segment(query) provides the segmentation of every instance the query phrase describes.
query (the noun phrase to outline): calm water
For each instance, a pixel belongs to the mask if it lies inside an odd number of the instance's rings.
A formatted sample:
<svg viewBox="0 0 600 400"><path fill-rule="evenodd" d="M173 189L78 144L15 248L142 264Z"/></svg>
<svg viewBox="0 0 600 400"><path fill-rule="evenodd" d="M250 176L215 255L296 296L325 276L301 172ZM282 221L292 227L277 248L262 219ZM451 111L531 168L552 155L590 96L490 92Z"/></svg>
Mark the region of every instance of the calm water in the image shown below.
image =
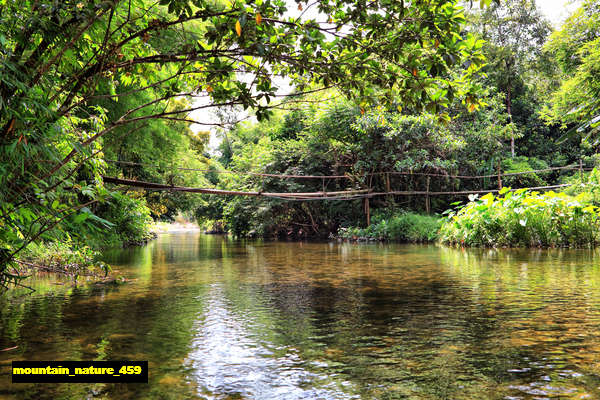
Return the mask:
<svg viewBox="0 0 600 400"><path fill-rule="evenodd" d="M121 286L78 284L41 278L28 281L38 292L27 297L17 290L0 299L0 350L18 345L14 350L0 351L0 399L108 398L113 399L514 399L577 398L600 399L600 251L520 251L460 250L429 246L234 241L228 238L191 233L166 234L146 247L106 253L106 259L116 265L117 273L133 281ZM149 360L150 384L71 384L33 385L9 383L11 360Z"/></svg>

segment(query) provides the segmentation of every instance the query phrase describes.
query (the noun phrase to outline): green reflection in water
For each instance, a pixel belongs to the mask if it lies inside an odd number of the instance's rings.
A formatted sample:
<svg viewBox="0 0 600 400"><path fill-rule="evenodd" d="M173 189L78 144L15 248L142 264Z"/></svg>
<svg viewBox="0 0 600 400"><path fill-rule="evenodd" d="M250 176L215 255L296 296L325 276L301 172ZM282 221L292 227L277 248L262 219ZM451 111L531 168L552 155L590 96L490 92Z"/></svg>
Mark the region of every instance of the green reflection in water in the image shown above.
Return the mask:
<svg viewBox="0 0 600 400"><path fill-rule="evenodd" d="M49 398L170 399L192 398L307 399L404 399L587 398L600 398L600 337L599 255L597 251L547 250L462 250L430 246L372 245L246 241L194 233L165 234L148 246L107 252L104 257L131 282L119 286L88 284L73 285L68 281L38 277L30 282L38 291L28 297L18 290L0 298L0 350L18 345L18 349L0 352L0 398L39 399ZM12 385L9 380L11 360L46 360L129 359L150 361L149 385Z"/></svg>

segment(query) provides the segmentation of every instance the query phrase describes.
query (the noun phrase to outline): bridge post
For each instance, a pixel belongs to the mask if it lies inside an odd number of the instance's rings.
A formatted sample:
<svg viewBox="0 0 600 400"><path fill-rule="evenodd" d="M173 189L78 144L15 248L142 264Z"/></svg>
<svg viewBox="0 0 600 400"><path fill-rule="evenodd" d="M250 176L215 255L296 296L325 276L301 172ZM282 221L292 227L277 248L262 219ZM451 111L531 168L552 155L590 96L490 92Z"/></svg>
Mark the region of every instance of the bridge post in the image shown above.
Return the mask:
<svg viewBox="0 0 600 400"><path fill-rule="evenodd" d="M365 198L364 211L365 209L367 227L370 226L370 206L369 197L367 197Z"/></svg>
<svg viewBox="0 0 600 400"><path fill-rule="evenodd" d="M498 189L501 190L502 188L501 168L501 163L499 159L497 168L498 178Z"/></svg>
<svg viewBox="0 0 600 400"><path fill-rule="evenodd" d="M430 214L430 194L429 196L430 188L430 176L427 176L426 185L426 203L425 201L426 209L426 213L429 214Z"/></svg>

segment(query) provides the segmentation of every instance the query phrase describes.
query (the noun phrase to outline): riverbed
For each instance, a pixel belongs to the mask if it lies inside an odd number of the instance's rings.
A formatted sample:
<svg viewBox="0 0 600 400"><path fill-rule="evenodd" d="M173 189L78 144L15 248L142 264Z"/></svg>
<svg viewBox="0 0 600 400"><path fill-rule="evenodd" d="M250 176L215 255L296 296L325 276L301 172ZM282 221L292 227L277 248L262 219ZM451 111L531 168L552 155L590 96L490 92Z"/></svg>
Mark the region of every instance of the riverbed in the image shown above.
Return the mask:
<svg viewBox="0 0 600 400"><path fill-rule="evenodd" d="M591 250L516 250L462 249L417 245L246 241L194 232L165 233L146 246L105 252L104 258L115 266L114 274L128 280L123 284L94 284L44 276L27 281L37 292L18 289L0 297L0 351L0 375L0 399L314 399L491 399L600 398L600 251ZM10 362L16 360L148 360L149 384L11 384Z"/></svg>

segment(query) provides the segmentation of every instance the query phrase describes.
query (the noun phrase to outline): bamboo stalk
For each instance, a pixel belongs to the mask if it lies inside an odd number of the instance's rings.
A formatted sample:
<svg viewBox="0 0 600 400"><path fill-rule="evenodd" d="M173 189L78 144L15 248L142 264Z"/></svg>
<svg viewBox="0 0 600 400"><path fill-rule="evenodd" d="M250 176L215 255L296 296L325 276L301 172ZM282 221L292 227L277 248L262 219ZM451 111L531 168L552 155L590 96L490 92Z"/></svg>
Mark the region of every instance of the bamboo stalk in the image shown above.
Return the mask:
<svg viewBox="0 0 600 400"><path fill-rule="evenodd" d="M223 195L261 196L270 197L268 196L289 197L326 197L350 194L368 193L369 189L330 192L299 192L295 193L285 192L280 193L274 192L254 192L234 191L206 188L197 188L183 187L149 182L132 180L113 177L103 176L104 182L148 189L165 190L184 192Z"/></svg>
<svg viewBox="0 0 600 400"><path fill-rule="evenodd" d="M222 195L256 196L269 197L277 197L287 199L295 199L304 198L309 200L330 199L330 198L348 195L361 195L371 197L375 196L396 195L424 195L428 196L437 195L463 195L474 194L495 193L500 189L472 191L445 191L447 192L414 191L369 192L370 189L330 192L314 192L298 193L288 192L278 193L264 192L266 193L222 190L218 189L182 187L162 184L103 176L104 182L147 189L176 191L183 192ZM528 190L540 190L553 189L571 186L573 184L562 184L556 185L522 188ZM509 189L512 191L519 189Z"/></svg>
<svg viewBox="0 0 600 400"><path fill-rule="evenodd" d="M137 187L147 189L167 190L198 193L225 195L259 196L259 192L253 192L231 191L215 189L182 187L148 182L125 179L103 176L104 182L124 185L133 187Z"/></svg>

